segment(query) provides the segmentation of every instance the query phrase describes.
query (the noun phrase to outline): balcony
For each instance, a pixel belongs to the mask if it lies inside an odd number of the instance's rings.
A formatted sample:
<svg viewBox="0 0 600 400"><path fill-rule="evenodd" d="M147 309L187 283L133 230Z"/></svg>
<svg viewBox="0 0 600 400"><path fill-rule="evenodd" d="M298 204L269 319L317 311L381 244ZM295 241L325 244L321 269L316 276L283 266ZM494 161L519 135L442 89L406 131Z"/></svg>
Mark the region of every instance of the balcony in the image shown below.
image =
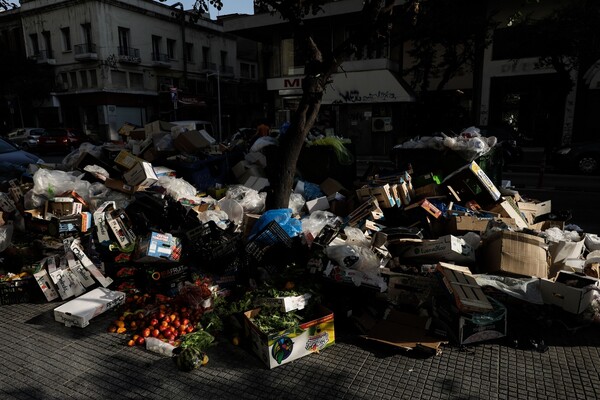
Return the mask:
<svg viewBox="0 0 600 400"><path fill-rule="evenodd" d="M140 64L141 62L140 52L138 48L124 47L118 47L118 60L120 63L135 64Z"/></svg>
<svg viewBox="0 0 600 400"><path fill-rule="evenodd" d="M74 46L74 56L76 60L83 61L93 61L98 60L98 55L96 51L96 45L92 43L86 43L82 44L78 44Z"/></svg>
<svg viewBox="0 0 600 400"><path fill-rule="evenodd" d="M219 68L219 72L221 76L229 77L233 77L234 75L234 70L232 66L222 65L220 65Z"/></svg>
<svg viewBox="0 0 600 400"><path fill-rule="evenodd" d="M215 63L204 61L201 64L200 69L201 67L201 72L215 72L217 71L217 67Z"/></svg>
<svg viewBox="0 0 600 400"><path fill-rule="evenodd" d="M30 55L30 59L34 60L39 64L47 64L54 65L56 62L53 56L53 52L50 50L40 50L35 54L31 56Z"/></svg>
<svg viewBox="0 0 600 400"><path fill-rule="evenodd" d="M153 51L152 56L152 64L154 67L163 68L171 68L171 61L168 56L167 54L161 53L154 53Z"/></svg>

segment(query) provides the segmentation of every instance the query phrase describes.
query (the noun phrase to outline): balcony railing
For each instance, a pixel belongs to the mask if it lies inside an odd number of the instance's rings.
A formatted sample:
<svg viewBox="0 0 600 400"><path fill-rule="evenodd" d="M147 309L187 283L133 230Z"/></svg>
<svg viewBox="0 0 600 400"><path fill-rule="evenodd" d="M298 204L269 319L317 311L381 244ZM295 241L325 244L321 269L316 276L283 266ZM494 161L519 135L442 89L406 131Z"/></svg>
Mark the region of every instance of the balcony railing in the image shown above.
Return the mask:
<svg viewBox="0 0 600 400"><path fill-rule="evenodd" d="M153 65L157 67L170 68L171 66L171 62L167 54L161 53L157 53L153 52L152 55L152 61Z"/></svg>
<svg viewBox="0 0 600 400"><path fill-rule="evenodd" d="M36 61L36 62L41 64L42 63L54 64L55 62L52 50L41 50L37 52L37 53L30 57L31 59Z"/></svg>
<svg viewBox="0 0 600 400"><path fill-rule="evenodd" d="M75 59L80 60L97 60L98 56L96 52L96 45L93 43L84 43L82 44L78 44L74 46L74 53Z"/></svg>
<svg viewBox="0 0 600 400"><path fill-rule="evenodd" d="M221 75L232 75L234 74L234 70L232 66L222 65L219 66L219 71Z"/></svg>
<svg viewBox="0 0 600 400"><path fill-rule="evenodd" d="M137 64L141 63L140 51L136 48L126 47L118 47L118 56L119 62Z"/></svg>
<svg viewBox="0 0 600 400"><path fill-rule="evenodd" d="M201 64L201 69L204 71L217 71L217 67L215 63L204 61Z"/></svg>

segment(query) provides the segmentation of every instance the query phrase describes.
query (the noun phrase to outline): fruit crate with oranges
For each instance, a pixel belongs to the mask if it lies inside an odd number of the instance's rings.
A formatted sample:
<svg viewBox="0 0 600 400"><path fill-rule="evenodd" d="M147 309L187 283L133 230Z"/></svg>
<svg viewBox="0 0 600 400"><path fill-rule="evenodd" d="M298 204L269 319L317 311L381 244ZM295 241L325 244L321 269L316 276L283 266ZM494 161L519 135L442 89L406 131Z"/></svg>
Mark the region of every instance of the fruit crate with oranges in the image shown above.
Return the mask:
<svg viewBox="0 0 600 400"><path fill-rule="evenodd" d="M22 278L0 281L0 305L6 305L24 303L30 302L34 299L35 281L32 276L22 277Z"/></svg>

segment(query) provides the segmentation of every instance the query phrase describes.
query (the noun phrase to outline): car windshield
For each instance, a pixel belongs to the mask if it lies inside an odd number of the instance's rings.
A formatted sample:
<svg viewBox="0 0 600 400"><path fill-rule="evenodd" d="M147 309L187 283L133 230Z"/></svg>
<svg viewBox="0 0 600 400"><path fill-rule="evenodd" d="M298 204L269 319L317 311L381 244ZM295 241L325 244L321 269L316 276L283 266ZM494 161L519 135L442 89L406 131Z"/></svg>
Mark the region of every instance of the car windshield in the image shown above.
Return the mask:
<svg viewBox="0 0 600 400"><path fill-rule="evenodd" d="M0 154L3 154L18 151L18 149L10 143L4 140L0 139Z"/></svg>

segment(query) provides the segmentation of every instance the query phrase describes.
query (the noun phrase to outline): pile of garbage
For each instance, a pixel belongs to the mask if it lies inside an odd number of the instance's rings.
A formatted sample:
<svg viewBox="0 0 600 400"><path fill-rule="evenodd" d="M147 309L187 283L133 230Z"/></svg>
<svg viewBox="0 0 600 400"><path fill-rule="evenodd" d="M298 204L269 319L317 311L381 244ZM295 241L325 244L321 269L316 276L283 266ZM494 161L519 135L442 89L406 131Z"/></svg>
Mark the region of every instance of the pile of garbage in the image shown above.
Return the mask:
<svg viewBox="0 0 600 400"><path fill-rule="evenodd" d="M127 131L123 143L81 147L58 165L37 165L19 179L8 182L0 197L1 305L33 301L61 302L53 311L57 322L84 329L96 315L112 309L118 310L106 333L124 336L124 343L175 357L177 368L187 372L207 363L206 349L223 338L236 344L245 340L270 369L335 344L336 322L349 321L364 338L408 350L418 349L440 354L443 343L466 345L510 336L509 308L540 307L584 323L600 322L600 238L560 219L561 213L551 209L551 201L529 199L513 190L496 186L474 160L445 176L410 174L409 170L371 176L349 188L330 177L321 182L297 180L287 209L265 210L267 180L263 174L266 158L258 147L243 154L222 179L205 190L206 179L196 176L188 166L228 152L198 131L185 130L157 121L144 127Z"/></svg>

